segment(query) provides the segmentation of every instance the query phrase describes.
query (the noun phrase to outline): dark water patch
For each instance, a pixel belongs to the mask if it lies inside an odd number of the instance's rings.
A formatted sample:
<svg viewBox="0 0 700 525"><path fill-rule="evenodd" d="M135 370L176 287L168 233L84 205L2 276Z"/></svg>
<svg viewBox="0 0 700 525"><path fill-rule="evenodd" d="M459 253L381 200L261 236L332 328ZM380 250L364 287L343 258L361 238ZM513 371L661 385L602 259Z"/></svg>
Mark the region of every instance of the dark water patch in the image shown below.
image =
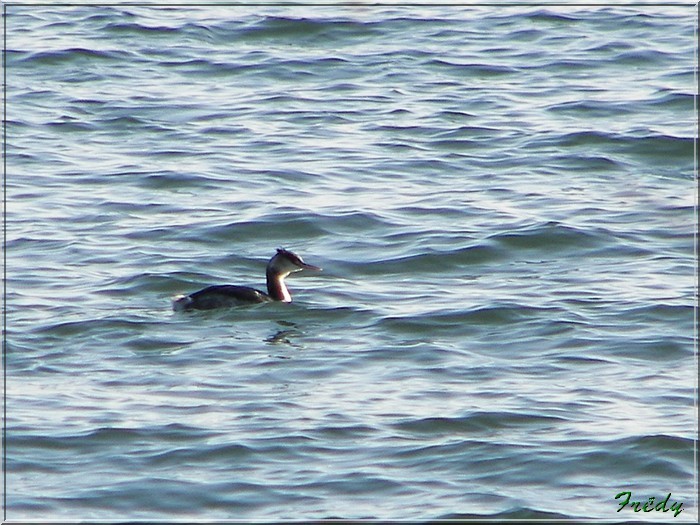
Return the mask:
<svg viewBox="0 0 700 525"><path fill-rule="evenodd" d="M359 439L372 436L377 433L377 429L367 425L356 425L336 426L325 426L314 431L308 434L315 439L332 440Z"/></svg>
<svg viewBox="0 0 700 525"><path fill-rule="evenodd" d="M322 66L303 60L289 59L291 60L280 60L275 64L262 69L258 68L255 76L279 82L316 82ZM265 102L276 102L280 105L284 100L297 105L301 99L297 96L277 96L265 98ZM328 66L335 72L335 66Z"/></svg>
<svg viewBox="0 0 700 525"><path fill-rule="evenodd" d="M37 327L32 331L35 334L59 340L81 336L85 337L94 336L105 338L113 337L115 333L140 333L148 329L151 324L147 321L128 320L120 317L108 317L99 319L89 319L77 321L66 321Z"/></svg>
<svg viewBox="0 0 700 525"><path fill-rule="evenodd" d="M600 229L601 235L610 236L610 244L604 244L597 248L589 249L586 250L586 256L592 259L597 258L602 261L603 260L626 262L632 261L636 258L641 260L646 259L650 260L654 258L654 251L652 247L647 248L636 243L634 237L620 238L613 232ZM613 220L612 214L610 219ZM625 217L620 220L625 220Z"/></svg>
<svg viewBox="0 0 700 525"><path fill-rule="evenodd" d="M354 265L357 271L369 275L392 275L398 273L425 273L429 274L437 272L443 274L449 271L472 265L486 264L500 260L504 256L504 252L496 246L489 244L481 244L453 250L431 252L390 259L381 260Z"/></svg>
<svg viewBox="0 0 700 525"><path fill-rule="evenodd" d="M205 77L210 78L240 77L244 78L250 75L260 75L265 73L265 69L261 69L259 64L230 63L209 59L182 59L176 58L163 64L177 71L184 76L191 77L196 77L198 81Z"/></svg>
<svg viewBox="0 0 700 525"><path fill-rule="evenodd" d="M501 66L483 63L457 62L453 62L448 59L431 59L423 63L422 66L429 69L433 69L437 72L448 72L456 75L460 77L475 77L480 78L503 77L518 74L519 70L513 67L507 66Z"/></svg>
<svg viewBox="0 0 700 525"><path fill-rule="evenodd" d="M245 136L249 131L248 129L240 126L230 125L226 125L224 126L213 126L205 128L201 130L202 135L223 136Z"/></svg>
<svg viewBox="0 0 700 525"><path fill-rule="evenodd" d="M76 14L82 15L81 21L94 24L97 27L101 27L100 24L105 24L117 18L121 20L136 20L138 16L122 8L100 5L97 6L93 6L88 10L81 13L80 10L76 10Z"/></svg>
<svg viewBox="0 0 700 525"><path fill-rule="evenodd" d="M673 366L672 363L679 363L691 356L693 351L692 340L688 339L685 344L671 337L665 337L660 335L653 337L638 337L633 340L626 341L619 344L612 344L613 348L618 348L617 355L624 356L628 358L641 361L648 364L653 367L655 363L666 363L662 366Z"/></svg>
<svg viewBox="0 0 700 525"><path fill-rule="evenodd" d="M544 224L539 224L520 229L513 233L506 233L494 235L490 239L508 248L522 250L546 250L548 254L557 251L563 251L568 249L577 250L584 248L594 248L607 241L598 233L579 229L554 222L548 222Z"/></svg>
<svg viewBox="0 0 700 525"><path fill-rule="evenodd" d="M454 512L442 515L435 519L442 520L473 521L477 522L488 521L504 522L510 520L528 520L537 521L541 520L545 521L550 520L571 520L573 515L539 510L535 508L517 506L509 510L487 514L467 513Z"/></svg>
<svg viewBox="0 0 700 525"><path fill-rule="evenodd" d="M365 126L367 130L398 137L423 138L427 135L439 132L441 128L432 128L421 125L408 124L410 125L389 124L383 123L381 124L372 123Z"/></svg>
<svg viewBox="0 0 700 525"><path fill-rule="evenodd" d="M597 131L581 131L555 136L551 136L547 139L547 143L554 145L566 147L580 147L606 145L614 145L625 139L619 135Z"/></svg>
<svg viewBox="0 0 700 525"><path fill-rule="evenodd" d="M582 19L578 16L571 15L567 15L546 10L538 10L531 13L525 14L523 18L536 23L560 25L564 25L568 26L582 23Z"/></svg>
<svg viewBox="0 0 700 525"><path fill-rule="evenodd" d="M625 135L595 131L582 131L544 139L538 139L532 144L547 145L569 148L597 148L610 150L627 155L643 157L646 162L655 161L662 163L672 159L676 162L682 158L687 162L692 162L694 149L694 139L687 137L675 137L667 135L643 135L637 136L629 134Z"/></svg>
<svg viewBox="0 0 700 525"><path fill-rule="evenodd" d="M673 60L676 56L657 50L633 50L631 51L623 52L612 58L612 62L617 66L639 67L657 65Z"/></svg>
<svg viewBox="0 0 700 525"><path fill-rule="evenodd" d="M98 100L94 98L75 98L71 101L71 105L81 108L81 112L89 115L100 110L110 107L108 103L102 100Z"/></svg>
<svg viewBox="0 0 700 525"><path fill-rule="evenodd" d="M439 417L431 417L405 421L392 425L397 431L413 434L421 434L438 435L447 434L452 435L464 433L474 433L489 432L523 426L532 426L540 430L544 425L553 427L566 420L559 417L511 412L477 412L466 416L453 418Z"/></svg>
<svg viewBox="0 0 700 525"><path fill-rule="evenodd" d="M603 357L586 355L583 353L579 355L560 355L555 358L557 362L561 362L564 366L566 370L570 370L569 364L585 366L604 364L612 365L616 361ZM557 345L558 349L569 348L582 348L583 352L588 351L593 347L601 342L578 337L576 338L571 338Z"/></svg>
<svg viewBox="0 0 700 525"><path fill-rule="evenodd" d="M124 346L134 352L142 354L147 353L153 353L161 355L170 354L177 351L186 349L191 346L194 342L193 340L187 340L180 338L176 340L164 340L163 338L149 337L137 337L125 341Z"/></svg>
<svg viewBox="0 0 700 525"><path fill-rule="evenodd" d="M162 214L179 215L181 210L176 203L166 202L139 202L131 199L117 200L115 195L107 198L98 200L97 211L93 213L87 213L75 219L78 223L85 223L88 229L91 224L110 224L110 220L121 214L136 218L140 218L154 214ZM82 183L104 184L106 179L109 184L127 183L137 187L141 181L150 177L152 173L125 172L110 174L99 174L90 178L90 175L78 180ZM161 174L155 173L156 178ZM203 177L197 175L198 180Z"/></svg>
<svg viewBox="0 0 700 525"><path fill-rule="evenodd" d="M551 157L548 163L549 167L555 167L573 171L601 174L607 172L621 172L626 169L624 163L610 157L598 155L587 155L558 155Z"/></svg>
<svg viewBox="0 0 700 525"><path fill-rule="evenodd" d="M393 226L392 222L386 215L379 213L370 211L354 212L352 211L333 214L320 214L314 221L327 233L336 235L343 234L357 235L358 232L382 231Z"/></svg>
<svg viewBox="0 0 700 525"><path fill-rule="evenodd" d="M187 237L191 234L187 230L181 231L171 229L173 228L159 227L146 229L134 230L124 234L125 238L131 239L133 241L153 240L157 239L161 241L183 240L183 237Z"/></svg>
<svg viewBox="0 0 700 525"><path fill-rule="evenodd" d="M30 54L20 61L22 63L40 66L49 66L73 63L81 63L97 61L107 63L119 63L129 58L129 53L124 51L104 51L85 48L70 48L66 49L53 51L43 51Z"/></svg>
<svg viewBox="0 0 700 525"><path fill-rule="evenodd" d="M121 38L128 36L147 39L157 37L168 38L189 36L206 37L209 33L209 29L205 26L193 23L186 23L179 26L151 25L147 25L134 21L130 22L110 22L104 25L101 31L114 34Z"/></svg>
<svg viewBox="0 0 700 525"><path fill-rule="evenodd" d="M193 278L203 278L206 274L189 272L175 272L161 273L144 271L143 273L135 274L113 278L103 283L99 289L94 291L95 294L110 297L139 297L143 298L144 294L170 294L180 290L181 286Z"/></svg>
<svg viewBox="0 0 700 525"><path fill-rule="evenodd" d="M529 42L533 42L538 40L545 36L546 36L546 32L536 29L524 29L522 30L518 30L512 31L509 35L509 39L514 41Z"/></svg>
<svg viewBox="0 0 700 525"><path fill-rule="evenodd" d="M465 111L460 111L452 109L447 110L443 110L438 113L438 117L448 120L452 122L463 122L467 120L475 119L476 115ZM482 128L475 126L471 126L466 129L483 130L493 130L497 132L498 128Z"/></svg>
<svg viewBox="0 0 700 525"><path fill-rule="evenodd" d="M446 202L436 204L434 195L430 195L419 201L416 204L404 205L393 211L396 216L404 220L408 217L416 219L413 221L406 221L409 225L405 231L401 231L391 234L386 234L383 238L390 239L427 233L413 224L419 224L424 217L432 215L439 216L441 220L458 222L477 215L478 214L458 205L450 205ZM442 167L442 163L435 161L426 161L420 163L428 170L438 170ZM454 241L460 240L468 236L465 234L457 235L452 232L446 232L444 236ZM436 232L429 231L437 237L441 236ZM471 247L463 250L473 250L477 247ZM452 252L446 252L447 255Z"/></svg>
<svg viewBox="0 0 700 525"><path fill-rule="evenodd" d="M447 476L451 469L462 470L465 466L465 459L470 458L469 464L471 473L475 476L479 473L487 470L483 465L483 458L497 456L499 450L504 452L504 446L496 441L490 442L478 439L466 439L461 435L459 440L442 441L438 438L442 437L437 434L437 439L429 442L419 441L413 446L403 448L393 453L393 459L405 467L412 467L427 468L426 460L431 461L431 458L440 457L445 458L439 464L441 476ZM410 427L409 432L412 434L416 431ZM421 433L421 437L425 437L425 433ZM500 462L503 456L498 456ZM438 467L433 464L432 469ZM451 431L447 431L448 436Z"/></svg>
<svg viewBox="0 0 700 525"><path fill-rule="evenodd" d="M332 495L343 494L347 495L370 494L380 494L402 489L403 485L395 480L371 475L361 472L356 472L341 476L331 475L325 476L321 481L304 484L302 488L309 490L313 489L319 493Z"/></svg>
<svg viewBox="0 0 700 525"><path fill-rule="evenodd" d="M470 327L481 327L489 325L502 326L510 326L516 323L522 323L545 317L550 317L555 309L526 307L520 306L496 306L492 307L482 307L469 310L452 312L425 313L413 316L389 316L382 319L380 324L385 330L395 331L405 334L425 334L433 336L440 335L444 336L451 333L455 335L464 335L466 330Z"/></svg>
<svg viewBox="0 0 700 525"><path fill-rule="evenodd" d="M66 505L73 506L85 512L91 512L98 516L104 516L104 508L108 507L112 510L110 515L127 513L137 518L145 518L167 514L177 515L180 519L186 516L195 519L203 509L226 509L230 512L244 512L268 502L272 491L263 485L240 483L230 490L239 490L236 496L228 496L223 490L213 491L210 484L197 481L185 481L175 475L166 477L159 476L151 477L145 476L134 479L113 479L110 484L103 488L99 485L88 488L76 487L69 491L67 496L48 499L56 509Z"/></svg>
<svg viewBox="0 0 700 525"><path fill-rule="evenodd" d="M599 472L607 471L610 464L615 464L617 471L631 479L638 479L651 478L657 480L665 478L675 480L692 479L692 446L688 445L685 451L679 452L678 450L668 451L663 448L653 448L653 452L648 452L650 443L643 443L644 437L635 437L618 440L608 443L603 447L598 444L581 445L585 450L575 453L573 448L568 447L573 453L570 461L586 465L586 470L589 475ZM666 440L651 440L652 444L665 444ZM639 454L640 449L645 453Z"/></svg>
<svg viewBox="0 0 700 525"><path fill-rule="evenodd" d="M206 174L186 172L159 171L153 172L132 172L119 174L126 176L133 176L136 184L144 188L157 190L168 189L174 189L201 188L203 184L209 180Z"/></svg>
<svg viewBox="0 0 700 525"><path fill-rule="evenodd" d="M166 160L175 159L181 159L188 160L192 157L193 153L190 148L184 149L177 149L170 147L166 149L156 150L152 150L144 154L147 157L154 157L157 161L159 157L160 158L165 158Z"/></svg>
<svg viewBox="0 0 700 525"><path fill-rule="evenodd" d="M667 92L662 90L656 98L649 101L645 101L645 105L669 111L680 111L689 112L693 111L694 99L694 95L690 93Z"/></svg>
<svg viewBox="0 0 700 525"><path fill-rule="evenodd" d="M62 132L94 132L96 129L95 125L85 122L80 121L72 117L63 117L62 120L52 122L48 122L44 125L49 128L54 128L58 129Z"/></svg>
<svg viewBox="0 0 700 525"><path fill-rule="evenodd" d="M127 445L144 445L161 441L172 443L190 443L194 440L208 437L211 433L188 425L176 423L153 427L135 428L103 427L76 434L68 434L48 436L32 431L28 432L20 429L13 429L11 439L12 447L28 447L34 449L65 450L94 450L106 447L121 447Z"/></svg>
<svg viewBox="0 0 700 525"><path fill-rule="evenodd" d="M162 26L148 26L133 22L127 23L109 23L103 28L107 32L119 33L120 35L128 34L136 36L149 37L155 34L162 34L166 37L169 37L171 33L176 33L181 29L176 27Z"/></svg>
<svg viewBox="0 0 700 525"><path fill-rule="evenodd" d="M477 150L481 148L480 142L478 141L463 139L451 139L447 140L433 140L429 143L434 149L452 152L462 152L466 151Z"/></svg>
<svg viewBox="0 0 700 525"><path fill-rule="evenodd" d="M332 57L324 57L314 61L313 62L314 65L320 64L326 66L336 67L341 66L352 66L355 64L348 59L340 57L334 56ZM339 86L341 89L348 86L348 84L340 84ZM357 89L358 85L352 85L354 89Z"/></svg>
<svg viewBox="0 0 700 525"><path fill-rule="evenodd" d="M608 56L616 56L623 52L627 52L635 49L635 45L633 43L622 41L612 41L601 44L596 44L588 48L584 49L584 53L604 54Z"/></svg>
<svg viewBox="0 0 700 525"><path fill-rule="evenodd" d="M274 42L278 41L287 42L297 46L304 44L316 44L336 42L343 44L356 39L367 38L375 34L373 24L359 23L348 20L336 19L292 18L269 16L254 23L241 27L236 28L236 37L242 41L249 43L258 43L262 41Z"/></svg>
<svg viewBox="0 0 700 525"><path fill-rule="evenodd" d="M8 67L12 67L16 65L20 64L24 61L30 61L35 54L29 51L17 49L8 48L4 50L6 63ZM28 93L24 93L23 96L32 96L30 95L41 96L49 93L53 92L41 89L37 89L36 92L30 91Z"/></svg>
<svg viewBox="0 0 700 525"><path fill-rule="evenodd" d="M145 463L153 467L181 466L194 467L202 463L206 463L213 460L218 463L246 461L261 453L254 447L235 443L231 444L200 446L192 446L180 447L165 451L160 451L145 458Z"/></svg>
<svg viewBox="0 0 700 525"><path fill-rule="evenodd" d="M318 182L324 178L321 174L290 167L283 169L274 169L266 170L263 175L267 181L269 181L274 184L283 185L287 185L291 190L305 183L311 183Z"/></svg>
<svg viewBox="0 0 700 525"><path fill-rule="evenodd" d="M312 35L321 33L327 27L327 23L321 20L307 19L299 19L268 16L239 30L239 34L249 40L296 37L308 37Z"/></svg>
<svg viewBox="0 0 700 525"><path fill-rule="evenodd" d="M186 232L186 236L203 243L210 243L216 246L234 246L243 242L253 241L264 237L272 250L282 244L291 246L295 239L309 239L325 233L323 223L314 217L292 216L285 214L272 214L272 215L249 221L237 221L214 225L191 228Z"/></svg>
<svg viewBox="0 0 700 525"><path fill-rule="evenodd" d="M371 308L360 305L352 305L329 307L320 307L309 304L305 306L305 311L309 319L316 323L328 323L347 326L349 322L356 331L365 328L373 326L376 321L376 315ZM333 290L333 286L331 285L331 293L339 293ZM318 294L323 294L323 291L317 291ZM319 326L327 326L327 324L322 324Z"/></svg>
<svg viewBox="0 0 700 525"><path fill-rule="evenodd" d="M687 164L693 161L695 142L694 138L690 137L676 137L665 135L652 135L634 139L629 144L629 153L638 156L642 157L648 162L653 162L657 164L665 164L671 162L678 166L679 170L685 169ZM679 161L683 164L678 165Z"/></svg>
<svg viewBox="0 0 700 525"><path fill-rule="evenodd" d="M622 441L620 445L639 457L651 456L661 454L667 455L685 461L689 467L691 463L695 441L689 438L665 434L656 434L654 435L645 435L627 438Z"/></svg>
<svg viewBox="0 0 700 525"><path fill-rule="evenodd" d="M146 120L133 116L120 116L107 118L100 121L100 125L111 130L109 131L118 130L150 129L154 129Z"/></svg>
<svg viewBox="0 0 700 525"><path fill-rule="evenodd" d="M632 114L636 111L626 102L580 101L568 101L554 104L547 107L547 111L583 118L610 118Z"/></svg>
<svg viewBox="0 0 700 525"><path fill-rule="evenodd" d="M664 304L663 302L654 304L629 308L624 312L626 317L638 323L647 323L672 324L677 323L681 326L691 323L694 317L695 308L691 305Z"/></svg>
<svg viewBox="0 0 700 525"><path fill-rule="evenodd" d="M476 126L460 126L460 127L444 130L437 131L433 134L433 138L441 140L489 140L502 135L504 133L502 129L492 127Z"/></svg>

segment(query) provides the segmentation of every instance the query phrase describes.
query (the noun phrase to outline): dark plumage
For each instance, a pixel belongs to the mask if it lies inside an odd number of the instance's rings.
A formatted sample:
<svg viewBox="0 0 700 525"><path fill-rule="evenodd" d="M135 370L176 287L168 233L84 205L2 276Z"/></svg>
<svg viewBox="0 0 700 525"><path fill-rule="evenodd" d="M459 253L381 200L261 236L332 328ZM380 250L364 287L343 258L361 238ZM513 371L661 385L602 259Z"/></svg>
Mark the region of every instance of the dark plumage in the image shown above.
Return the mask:
<svg viewBox="0 0 700 525"><path fill-rule="evenodd" d="M320 271L321 268L306 263L297 255L290 251L280 248L267 264L266 275L268 293L246 286L230 285L213 285L189 295L176 297L173 302L173 310L180 311L198 309L202 310L274 301L291 302L292 298L283 280L290 274L305 269Z"/></svg>

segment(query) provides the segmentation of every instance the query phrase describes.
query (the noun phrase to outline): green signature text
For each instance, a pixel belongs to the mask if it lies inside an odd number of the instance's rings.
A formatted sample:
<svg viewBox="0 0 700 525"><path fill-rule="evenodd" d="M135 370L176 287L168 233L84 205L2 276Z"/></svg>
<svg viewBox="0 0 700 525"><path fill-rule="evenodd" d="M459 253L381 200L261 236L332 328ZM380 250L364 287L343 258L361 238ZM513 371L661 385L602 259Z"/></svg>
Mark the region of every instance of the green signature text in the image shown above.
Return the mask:
<svg viewBox="0 0 700 525"><path fill-rule="evenodd" d="M676 518L682 511L683 502L673 502L668 508L668 504L672 494L669 492L665 499L658 501L655 505L655 499L653 496L648 498L647 502L639 501L631 501L632 497L632 491L624 491L619 493L615 497L616 500L620 499L619 506L621 507L616 511L619 512L628 506L635 512L650 512L654 511L659 512L666 512L673 511Z"/></svg>

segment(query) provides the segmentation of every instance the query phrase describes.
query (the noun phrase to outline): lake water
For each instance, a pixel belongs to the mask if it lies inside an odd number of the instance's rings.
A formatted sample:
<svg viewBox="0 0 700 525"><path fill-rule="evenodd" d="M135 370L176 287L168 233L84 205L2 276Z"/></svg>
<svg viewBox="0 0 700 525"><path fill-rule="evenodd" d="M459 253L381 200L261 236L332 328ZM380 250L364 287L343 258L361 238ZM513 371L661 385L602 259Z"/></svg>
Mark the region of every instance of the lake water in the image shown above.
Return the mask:
<svg viewBox="0 0 700 525"><path fill-rule="evenodd" d="M7 111L6 518L17 520L213 520L515 518L569 518L695 522L697 513L697 404L695 107L696 7L494 7L36 6L6 5ZM170 297L219 282L263 286L265 263L281 245L325 270L289 277L294 302L197 313L172 313ZM633 501L683 503L681 513L635 511L614 497L626 490Z"/></svg>

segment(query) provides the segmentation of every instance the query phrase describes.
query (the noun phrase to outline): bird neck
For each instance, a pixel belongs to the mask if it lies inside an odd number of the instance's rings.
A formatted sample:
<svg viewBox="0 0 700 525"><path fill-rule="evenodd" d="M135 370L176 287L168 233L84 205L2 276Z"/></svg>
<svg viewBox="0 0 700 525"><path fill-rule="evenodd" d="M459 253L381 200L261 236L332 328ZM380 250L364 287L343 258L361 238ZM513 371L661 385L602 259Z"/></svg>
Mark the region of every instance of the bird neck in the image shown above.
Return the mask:
<svg viewBox="0 0 700 525"><path fill-rule="evenodd" d="M287 277L288 273L280 273L268 268L266 273L266 277L268 292L271 298L277 301L287 302L291 302L292 300L291 296L284 282L285 277Z"/></svg>

